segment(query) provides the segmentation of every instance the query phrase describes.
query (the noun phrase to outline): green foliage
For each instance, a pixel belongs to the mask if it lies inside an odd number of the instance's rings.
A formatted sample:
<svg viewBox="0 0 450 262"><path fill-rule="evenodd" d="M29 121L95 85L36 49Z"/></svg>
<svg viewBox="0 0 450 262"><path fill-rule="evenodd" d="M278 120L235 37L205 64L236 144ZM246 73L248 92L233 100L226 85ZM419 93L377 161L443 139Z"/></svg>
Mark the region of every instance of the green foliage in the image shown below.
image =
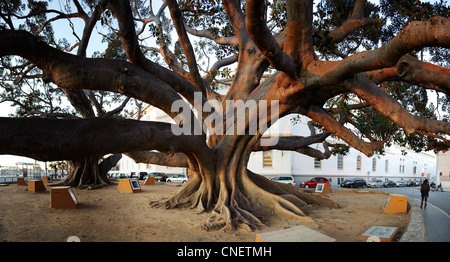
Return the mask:
<svg viewBox="0 0 450 262"><path fill-rule="evenodd" d="M329 34L349 18L356 0L316 0L315 4L313 25L314 31L315 50L320 59L334 60L359 52L377 48L397 35L404 26L412 21L424 21L436 15L450 17L448 1L423 2L414 0L380 0L379 6L367 0L364 10L366 25L348 35L345 40L335 43ZM25 60L15 57L3 57L0 69L1 82L0 101L13 101L24 106L17 110L17 116L36 116L29 112L60 113L78 115L72 108L59 105L68 103L64 93L52 83L45 83L40 76L42 71L28 64ZM8 0L0 2L0 28L12 28L25 30L37 34L41 40L62 50L69 50L81 36L83 27L75 23L78 18L62 19L66 24L64 35L55 36L56 24L47 22L58 14L46 10L57 9L66 15L78 11L71 1ZM389 120L371 108L367 107L356 110L352 109L355 97L345 94L332 99L325 105L338 120L352 124L357 128L360 136L410 146L416 150L429 149L426 142L436 148L444 146L434 138L422 135L407 135ZM135 19L136 32L142 32L138 38L143 47L149 47L150 51L146 52L148 58L167 67L158 51L163 42L179 63L187 69L185 55L177 38L167 7L162 12L158 19L153 19L160 7L157 1L130 0ZM222 0L178 0L186 24L193 29L208 32L216 37L233 37L235 33L222 5ZM414 115L438 119L450 122L450 97L438 93L435 100L428 100L429 93L420 87L398 82L385 83L382 87ZM93 32L102 35L103 45L97 45L92 57L102 57L112 59L127 60L118 31L117 22L112 11L107 8L102 13ZM214 62L237 54L240 50L234 45L220 45L209 39L191 38L198 63L205 78ZM268 27L274 34L281 33L287 28L286 0L267 0L266 19ZM411 53L417 57L424 53L425 59L444 67L449 67L450 53L447 48L431 47ZM94 91L94 95L103 105L112 106L121 102L124 98L114 93ZM212 73L210 85L215 89L219 88L218 78L231 78L235 75L233 67L226 66ZM86 14L91 15L99 4L100 0L79 1ZM345 153L346 148L334 148L335 153ZM239 1L242 9L245 13L245 1ZM144 26L142 19L152 18Z"/></svg>

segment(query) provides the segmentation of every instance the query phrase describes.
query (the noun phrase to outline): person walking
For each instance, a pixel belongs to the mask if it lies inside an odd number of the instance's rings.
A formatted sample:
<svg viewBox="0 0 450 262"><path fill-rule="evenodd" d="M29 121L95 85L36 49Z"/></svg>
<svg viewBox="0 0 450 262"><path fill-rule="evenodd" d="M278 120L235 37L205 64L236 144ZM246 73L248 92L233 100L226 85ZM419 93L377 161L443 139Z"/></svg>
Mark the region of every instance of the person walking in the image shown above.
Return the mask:
<svg viewBox="0 0 450 262"><path fill-rule="evenodd" d="M427 205L427 200L429 195L430 187L429 182L428 184L428 179L425 179L422 184L421 187L420 191L421 193L421 204L420 208L424 207L425 209ZM425 201L425 205L423 205L424 203Z"/></svg>

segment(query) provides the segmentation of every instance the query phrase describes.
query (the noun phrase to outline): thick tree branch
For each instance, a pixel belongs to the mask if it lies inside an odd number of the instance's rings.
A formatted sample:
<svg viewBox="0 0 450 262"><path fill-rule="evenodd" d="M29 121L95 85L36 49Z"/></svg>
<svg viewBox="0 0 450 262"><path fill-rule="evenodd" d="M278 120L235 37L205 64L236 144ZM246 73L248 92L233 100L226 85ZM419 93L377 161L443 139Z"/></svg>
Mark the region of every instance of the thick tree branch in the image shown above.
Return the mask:
<svg viewBox="0 0 450 262"><path fill-rule="evenodd" d="M450 134L450 123L431 119L424 118L412 115L387 93L376 85L376 84L368 79L363 74L359 74L352 79L344 81L344 83L348 89L362 99L369 103L376 110L402 128L409 134L413 133L418 130L434 133L439 133Z"/></svg>
<svg viewBox="0 0 450 262"><path fill-rule="evenodd" d="M81 9L82 8L77 6L79 12L83 12L85 14L86 18L85 22L85 26L83 30L83 34L77 52L78 55L84 57L86 56L86 51L90 38L92 31L95 26L96 23L105 9L107 4L107 0L101 0L96 7L91 17L87 17L87 14Z"/></svg>
<svg viewBox="0 0 450 262"><path fill-rule="evenodd" d="M256 144L253 149L253 151L262 151L275 150L273 149L280 150L295 150L306 147L312 144L319 143L323 142L332 133L328 132L324 132L324 133L312 135L308 137L299 136L279 137L271 137L266 139L272 139L278 141L276 144L269 146L262 146L260 140Z"/></svg>
<svg viewBox="0 0 450 262"><path fill-rule="evenodd" d="M194 103L194 93L198 91L195 85L185 79L176 73L157 64L151 61L144 56L139 45L134 26L134 20L130 6L127 1L110 0L109 5L116 15L119 24L120 34L124 47L125 51L130 62L140 67L154 76L165 82L175 90L185 97L189 102ZM206 101L205 97L202 98Z"/></svg>
<svg viewBox="0 0 450 262"><path fill-rule="evenodd" d="M349 145L362 152L369 157L373 155L376 150L383 148L384 142L382 141L369 143L364 141L356 136L351 130L345 127L324 110L317 106L311 106L310 110L305 115L309 117L314 121L322 125L328 131L342 139L349 144Z"/></svg>
<svg viewBox="0 0 450 262"><path fill-rule="evenodd" d="M318 74L322 75L321 84L325 84L329 81L342 80L356 73L370 71L392 66L396 64L401 57L409 52L423 47L430 46L450 47L450 34L447 33L450 29L450 19L442 17L434 17L424 22L413 22L407 26L395 37L380 48L369 51L361 52L350 56L340 61L336 61L318 62L309 69Z"/></svg>
<svg viewBox="0 0 450 262"><path fill-rule="evenodd" d="M240 1L232 0L222 0L227 16L233 28L234 32L238 38L239 46L245 46L247 42L249 42L250 38L245 28L245 18L243 13L240 7Z"/></svg>
<svg viewBox="0 0 450 262"><path fill-rule="evenodd" d="M96 118L75 120L56 120L32 118L17 119L13 118L0 118L0 154L10 154L30 157L42 161L54 160L83 159L91 156L99 157L111 153L119 153L133 151L157 150L169 155L179 152L190 152L208 151L202 136L177 136L172 133L172 125L167 123L131 120L125 119Z"/></svg>
<svg viewBox="0 0 450 262"><path fill-rule="evenodd" d="M133 65L126 62L104 59L93 59L78 57L58 50L47 45L25 31L0 31L0 56L11 55L18 55L27 59L40 68L54 83L63 88L102 90L116 92L132 97L153 105L161 109L174 118L177 114L171 111L171 107L173 102L181 99L177 92L165 83L152 75Z"/></svg>
<svg viewBox="0 0 450 262"><path fill-rule="evenodd" d="M284 51L288 54L298 63L300 63L304 66L313 61L315 57L313 47L313 26L312 28L313 20L313 0L303 0L301 1L291 0L286 1L288 24L284 46Z"/></svg>
<svg viewBox="0 0 450 262"><path fill-rule="evenodd" d="M428 89L432 89L446 94L450 96L450 69L425 62L419 60L410 55L404 55L394 67L386 68L380 70L370 71L365 73L371 80L378 84L385 81L403 81L418 85Z"/></svg>
<svg viewBox="0 0 450 262"><path fill-rule="evenodd" d="M131 158L137 163L142 163L160 165L164 166L179 167L184 167L188 168L189 166L188 160L185 154L181 153L176 153L171 156L158 152L144 151L138 151L134 152L129 152L124 154Z"/></svg>
<svg viewBox="0 0 450 262"><path fill-rule="evenodd" d="M351 14L350 15L347 20L343 22L340 26L329 32L329 37L333 38L333 42L337 43L343 41L346 37L354 32L360 28L369 24L374 23L378 21L378 19L374 19L370 18L364 16L364 7L367 1L368 0L357 0Z"/></svg>
<svg viewBox="0 0 450 262"><path fill-rule="evenodd" d="M328 143L327 142L323 142L324 152L320 151L320 150L309 147L310 146L306 147L297 149L296 152L312 157L316 159L326 159L330 158L332 154L328 147Z"/></svg>
<svg viewBox="0 0 450 262"><path fill-rule="evenodd" d="M265 19L265 1L254 0L246 1L246 14L245 21L246 29L256 46L267 58L272 66L276 69L285 73L294 79L297 79L297 65L291 57L283 51L267 26Z"/></svg>
<svg viewBox="0 0 450 262"><path fill-rule="evenodd" d="M205 97L207 94L207 88L206 84L201 77L197 65L197 61L191 44L188 36L186 32L182 14L176 1L174 0L165 0L169 8L171 16L175 26L178 36L180 42L184 51L184 52L190 72L193 82L199 89Z"/></svg>
<svg viewBox="0 0 450 262"><path fill-rule="evenodd" d="M106 175L107 172L117 165L117 164L122 157L122 154L118 153L109 156L105 159L99 164L99 173L102 175Z"/></svg>

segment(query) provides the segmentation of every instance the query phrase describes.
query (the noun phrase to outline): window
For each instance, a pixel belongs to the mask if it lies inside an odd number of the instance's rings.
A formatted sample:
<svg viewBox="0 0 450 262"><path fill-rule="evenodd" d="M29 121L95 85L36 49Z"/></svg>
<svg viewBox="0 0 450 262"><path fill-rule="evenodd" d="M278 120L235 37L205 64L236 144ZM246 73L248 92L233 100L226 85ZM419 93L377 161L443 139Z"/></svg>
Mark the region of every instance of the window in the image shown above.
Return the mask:
<svg viewBox="0 0 450 262"><path fill-rule="evenodd" d="M405 159L401 158L400 157L399 172L400 173L404 173L405 169Z"/></svg>
<svg viewBox="0 0 450 262"><path fill-rule="evenodd" d="M372 160L372 172L376 172L376 165L377 161L376 163L376 158L375 156Z"/></svg>
<svg viewBox="0 0 450 262"><path fill-rule="evenodd" d="M338 154L337 159L337 169L339 170L343 170L343 156L342 154Z"/></svg>
<svg viewBox="0 0 450 262"><path fill-rule="evenodd" d="M314 162L314 168L319 169L321 168L321 160L320 159L316 159L315 157Z"/></svg>
<svg viewBox="0 0 450 262"><path fill-rule="evenodd" d="M357 157L356 168L356 170L360 171L361 169L361 164L362 160L361 162L361 157L359 154Z"/></svg>
<svg viewBox="0 0 450 262"><path fill-rule="evenodd" d="M272 167L272 151L263 151L263 167Z"/></svg>
<svg viewBox="0 0 450 262"><path fill-rule="evenodd" d="M386 158L385 163L385 172L388 173L389 169L389 162Z"/></svg>

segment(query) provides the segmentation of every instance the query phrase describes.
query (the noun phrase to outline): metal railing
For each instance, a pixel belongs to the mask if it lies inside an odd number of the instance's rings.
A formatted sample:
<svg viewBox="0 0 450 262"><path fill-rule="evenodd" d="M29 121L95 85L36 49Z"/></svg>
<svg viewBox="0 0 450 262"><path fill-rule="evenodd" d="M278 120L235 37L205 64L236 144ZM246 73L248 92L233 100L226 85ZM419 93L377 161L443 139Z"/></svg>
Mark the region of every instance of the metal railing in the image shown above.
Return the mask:
<svg viewBox="0 0 450 262"><path fill-rule="evenodd" d="M0 183L15 183L17 182L17 178L19 177L16 176L0 176Z"/></svg>

